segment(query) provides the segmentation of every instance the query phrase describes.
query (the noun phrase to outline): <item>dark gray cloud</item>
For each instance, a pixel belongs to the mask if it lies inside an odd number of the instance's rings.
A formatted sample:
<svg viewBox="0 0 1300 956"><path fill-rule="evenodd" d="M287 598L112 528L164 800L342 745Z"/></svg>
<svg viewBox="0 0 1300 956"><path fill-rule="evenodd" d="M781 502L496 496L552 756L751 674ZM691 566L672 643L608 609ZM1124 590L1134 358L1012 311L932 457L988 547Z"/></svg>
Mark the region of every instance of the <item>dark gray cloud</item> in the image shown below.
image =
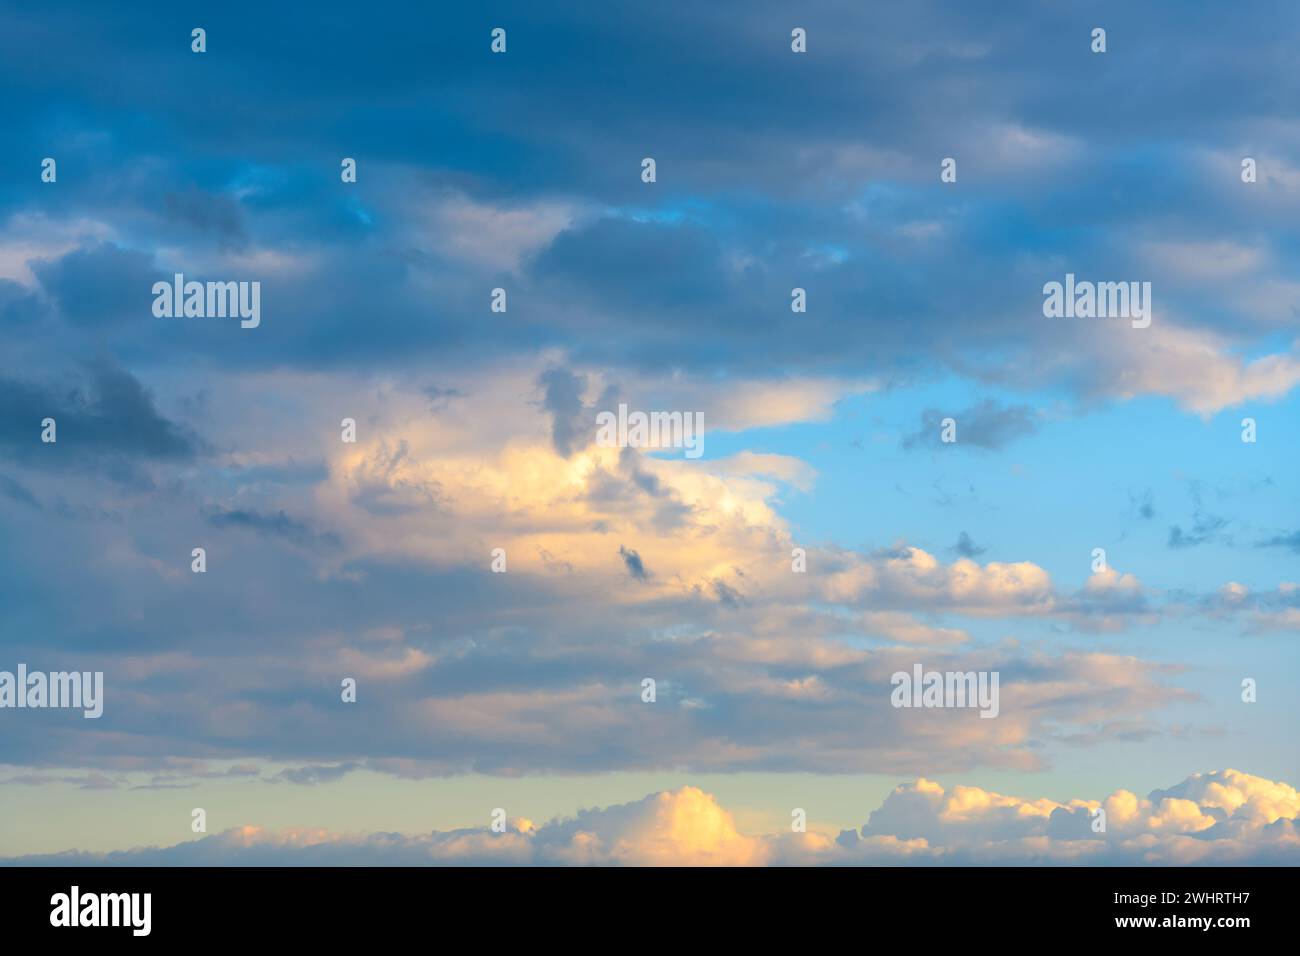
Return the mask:
<svg viewBox="0 0 1300 956"><path fill-rule="evenodd" d="M662 311L690 303L695 308L711 308L723 301L730 284L724 273L723 251L717 236L696 224L668 224L607 217L585 226L561 233L538 258L531 271L539 279L561 281L576 294L592 296L596 302L612 310L658 313L660 320L675 324L681 321Z"/></svg>
<svg viewBox="0 0 1300 956"><path fill-rule="evenodd" d="M40 510L41 506L34 494L23 484L17 480L5 474L0 474L0 492L10 499Z"/></svg>
<svg viewBox="0 0 1300 956"><path fill-rule="evenodd" d="M222 244L238 247L246 246L248 241L244 228L242 209L237 199L225 194L214 194L192 187L183 191L169 192L164 197L165 214L170 219L204 236L213 236Z"/></svg>
<svg viewBox="0 0 1300 956"><path fill-rule="evenodd" d="M189 461L206 448L203 442L192 430L159 414L151 395L132 373L105 358L88 363L83 374L61 385L50 382L32 382L0 377L0 446L28 467L59 469L96 465L108 471L135 460ZM55 443L43 443L41 437L45 418L56 420Z"/></svg>
<svg viewBox="0 0 1300 956"><path fill-rule="evenodd" d="M0 279L0 318L11 331L21 330L25 326L32 324L45 316L47 307L38 294L19 283L8 279Z"/></svg>
<svg viewBox="0 0 1300 956"><path fill-rule="evenodd" d="M357 768L359 764L351 763L345 763L334 765L318 765L287 768L283 770L273 778L271 782L283 781L300 785L317 785L332 782L342 778Z"/></svg>
<svg viewBox="0 0 1300 956"><path fill-rule="evenodd" d="M1129 497L1131 510L1139 519L1150 520L1155 516L1154 495L1152 489L1147 489L1139 495L1130 493Z"/></svg>
<svg viewBox="0 0 1300 956"><path fill-rule="evenodd" d="M557 452L565 457L586 446L593 440L596 429L595 420L598 412L615 409L618 399L618 388L612 385L607 387L592 405L585 405L583 399L587 386L587 377L557 366L547 370L540 375L537 385L544 390L540 406L552 417L552 442Z"/></svg>
<svg viewBox="0 0 1300 956"><path fill-rule="evenodd" d="M974 541L966 531L961 531L957 541L952 550L962 557L973 559L985 553L987 549L976 545Z"/></svg>
<svg viewBox="0 0 1300 956"><path fill-rule="evenodd" d="M445 388L435 385L430 385L421 389L421 393L428 399L431 413L439 413L444 411L452 400L465 397L464 393L454 388Z"/></svg>
<svg viewBox="0 0 1300 956"><path fill-rule="evenodd" d="M152 318L152 284L161 277L151 255L109 243L76 249L55 260L32 260L30 267L48 296L56 303L59 314L73 324L97 328L132 319L144 321Z"/></svg>
<svg viewBox="0 0 1300 956"><path fill-rule="evenodd" d="M732 586L721 580L713 580L712 586L714 593L719 601L725 606L735 608L740 606L744 600L743 594Z"/></svg>
<svg viewBox="0 0 1300 956"><path fill-rule="evenodd" d="M552 415L552 441L557 452L566 457L574 450L585 445L590 436L589 427L594 420L585 407L582 399L586 386L586 378L563 368L549 369L540 376L539 385L544 388L542 407Z"/></svg>
<svg viewBox="0 0 1300 956"><path fill-rule="evenodd" d="M941 2L878 11L815 3L800 11L812 42L807 56L789 55L782 6L762 2L725 14L697 4L668 2L664 21L630 9L590 16L508 2L497 11L512 23L510 54L483 56L480 19L470 10L412 12L401 37L382 23L317 21L306 30L289 15L235 3L213 14L209 35L240 40L202 61L203 81L219 91L200 118L191 103L197 58L155 17L73 5L86 31L44 44L40 17L5 16L0 41L10 80L0 102L17 141L44 142L61 159L60 183L44 191L0 190L0 213L97 220L113 227L113 243L93 242L34 267L48 298L72 324L62 345L83 355L110 322L126 356L161 361L181 354L241 367L478 363L551 344L586 362L713 374L774 370L922 375L941 367L1019 386L1044 375L1043 355L1069 360L1070 336L1039 321L1040 287L1059 262L1081 273L1127 274L1134 256L1109 236L1254 242L1266 228L1282 260L1294 236L1295 211L1287 202L1243 203L1239 191L1205 189L1205 157L1273 125L1291 79L1287 29L1298 22L1295 7L1267 1L1249 18L1111 3L1096 8L1125 54L1090 55L1087 31L1069 11L1023 1L987 17ZM180 257L242 245L289 251L303 262L267 283L258 347L215 326L148 322L147 277L161 266L148 251L167 245ZM427 235L429 205L452 188L493 209L574 197L591 210L505 275L498 264L460 261ZM1160 301L1183 321L1234 336L1265 335L1291 319L1289 303L1242 305L1234 283L1190 284L1171 272ZM1105 376L1080 356L1050 372L1063 388L1090 395ZM338 116L363 175L345 190L337 180L338 137L316 118ZM511 289L510 334L483 318L483 290L502 283ZM42 300L12 289L0 305L41 326ZM938 157L960 152L962 180L952 191L935 189ZM26 182L28 159L0 162L1 182ZM332 58L342 46L366 69L340 78ZM649 152L659 160L659 183L640 183L639 160ZM1268 136L1279 162L1296 163L1297 143ZM789 313L789 289L808 289L809 313ZM1171 48L1181 53L1155 75L1144 64ZM96 118L49 129L48 114ZM436 63L415 38L436 36ZM264 26L254 37L241 26L251 14ZM288 46L271 40L279 30L301 39ZM1252 56L1221 57L1226 44ZM977 369L961 356L988 354Z"/></svg>
<svg viewBox="0 0 1300 956"><path fill-rule="evenodd" d="M942 438L944 418L952 418L955 422L956 442L950 443L953 447L970 446L988 450L999 450L1016 439L1034 434L1037 430L1038 413L1028 405L1004 406L991 398L961 411L947 412L936 409L926 409L921 415L922 423L919 429L903 439L902 446L907 449L923 447L945 447Z"/></svg>
<svg viewBox="0 0 1300 956"><path fill-rule="evenodd" d="M1222 531L1228 524L1227 519L1197 509L1194 515L1192 526L1186 531L1179 525L1171 525L1166 545L1172 549L1180 549L1196 547L1220 537Z"/></svg>
<svg viewBox="0 0 1300 956"><path fill-rule="evenodd" d="M1258 543L1257 547L1278 547L1287 549L1295 553L1300 554L1300 529L1294 532L1279 534Z"/></svg>
<svg viewBox="0 0 1300 956"><path fill-rule="evenodd" d="M208 522L215 528L243 528L265 535L282 539L300 547L324 546L330 548L341 548L342 540L338 534L331 531L319 531L300 520L289 517L283 510L271 514L245 509L222 509L218 508L208 513Z"/></svg>
<svg viewBox="0 0 1300 956"><path fill-rule="evenodd" d="M641 557L637 551L620 546L619 553L630 575L638 581L646 581L649 576L649 571L645 566Z"/></svg>

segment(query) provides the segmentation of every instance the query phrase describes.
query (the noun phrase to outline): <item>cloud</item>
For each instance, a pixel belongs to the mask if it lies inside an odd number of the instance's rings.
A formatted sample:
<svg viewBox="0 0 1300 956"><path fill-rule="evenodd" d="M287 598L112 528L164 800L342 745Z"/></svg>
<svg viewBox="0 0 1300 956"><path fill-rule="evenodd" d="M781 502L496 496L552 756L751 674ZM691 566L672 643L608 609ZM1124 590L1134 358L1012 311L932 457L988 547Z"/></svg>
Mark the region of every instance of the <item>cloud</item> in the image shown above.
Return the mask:
<svg viewBox="0 0 1300 956"><path fill-rule="evenodd" d="M1231 581L1224 585L1213 595L1199 600L1199 607L1213 620L1241 618L1248 633L1264 633L1280 631L1300 631L1300 585L1295 582L1281 582L1275 589L1254 591L1239 582Z"/></svg>
<svg viewBox="0 0 1300 956"><path fill-rule="evenodd" d="M827 512L862 488L828 449L845 419L901 409L911 449L937 441L937 398L915 399L911 386L1001 395L956 411L959 445L1030 452L1020 479L1067 486L1044 434L1051 407L1133 402L1124 414L1152 414L1150 435L1182 436L1180 418L1293 397L1300 375L1295 335L1294 225L1300 212L1300 136L1278 109L1277 82L1292 62L1296 6L1267 0L1256 17L1180 16L1139 4L1112 11L1129 48L1098 85L1094 57L1064 57L1041 37L1077 35L1068 8L1024 3L1001 16L934 16L928 8L827 6L806 11L815 55L794 58L773 38L771 2L725 13L708 4L664 0L666 31L623 9L600 16L508 0L500 10L522 33L563 37L584 56L509 63L453 42L430 60L426 36L474 36L479 13L455 6L397 32L383 17L317 17L232 0L212 12L211 35L239 36L239 55L203 61L219 96L196 113L183 80L196 62L169 26L143 10L78 7L80 29L48 44L49 16L3 17L5 132L59 156L60 182L0 192L0 306L9 372L0 380L0 536L23 544L0 555L4 650L116 673L105 723L67 735L27 720L0 737L0 757L31 765L159 766L179 757L262 755L309 768L360 764L406 774L640 769L925 773L1045 765L1080 738L1167 734L1165 705L1196 700L1173 665L1091 649L1096 633L1135 629L1176 607L1157 585L1169 569L1062 579L1054 545L1018 550L1013 515L991 562L967 537L951 563L906 542L950 542L965 516L943 525L880 497L865 524ZM999 721L892 712L881 700L890 671L923 652L934 666L1004 668L1006 701ZM696 462L592 447L590 415L619 394L640 407L701 411L714 455ZM1090 277L1154 279L1153 326L1043 321L1039 289L1068 270ZM264 281L263 326L153 319L149 288L170 274ZM1189 599L1190 612L1248 629L1296 629L1300 608L1244 571L1240 606ZM1273 525L1200 513L1169 532L1194 575L1229 527L1265 539ZM339 184L333 116L342 102L367 104L347 127L359 181ZM363 675L366 707L343 718L324 704L342 672ZM959 187L939 187L935 166L955 142L965 143ZM634 692L645 673L667 673L653 719ZM216 574L190 576L187 553L207 541ZM930 455L888 458L871 471L923 469ZM1260 182L1240 183L1243 148L1260 158ZM641 184L637 162L653 148L660 181ZM998 458L959 458L973 485ZM58 418L59 445L39 444L39 421ZM509 575L486 570L493 547L509 550ZM510 313L490 313L487 292L508 288ZM337 441L343 415L360 423L356 446ZM807 574L790 572L794 546L808 550ZM339 48L356 52L357 70L337 70ZM791 288L806 289L808 312L791 311ZM119 358L67 371L107 347ZM1149 71L1164 47L1187 54ZM1285 528L1265 546L1291 548Z"/></svg>
<svg viewBox="0 0 1300 956"><path fill-rule="evenodd" d="M9 410L0 426L0 446L6 447L23 464L42 469L64 469L93 465L108 469L123 461L190 461L206 446L191 429L165 418L157 409L152 396L132 373L106 359L98 359L85 366L85 380L62 386L51 383L37 383L0 378L0 405ZM47 444L40 441L45 418L55 419L57 442Z"/></svg>
<svg viewBox="0 0 1300 956"><path fill-rule="evenodd" d="M39 510L41 506L35 495L24 484L5 474L0 474L0 493L13 500Z"/></svg>
<svg viewBox="0 0 1300 956"><path fill-rule="evenodd" d="M830 574L824 587L827 598L853 603L872 602L899 607L944 607L972 614L1048 614L1055 608L1058 600L1047 572L1031 562L990 562L984 566L964 556L949 565L943 565L932 555L922 549L901 544L866 556L845 553L840 558L841 567Z"/></svg>
<svg viewBox="0 0 1300 956"><path fill-rule="evenodd" d="M1227 241L1182 241L1174 239L1149 243L1144 251L1157 267L1161 267L1181 280L1193 282L1209 279L1237 278L1255 272L1266 263L1266 253L1258 247Z"/></svg>
<svg viewBox="0 0 1300 956"><path fill-rule="evenodd" d="M55 260L35 260L28 263L45 291L57 304L59 313L70 322L81 326L101 327L132 318L151 317L153 297L150 291L153 283L159 278L152 255L110 243L101 243L90 247L78 248Z"/></svg>
<svg viewBox="0 0 1300 956"><path fill-rule="evenodd" d="M1090 343L1091 383L1087 388L1093 394L1126 400L1143 395L1162 395L1173 399L1186 410L1205 417L1251 400L1276 401L1300 385L1300 354L1294 349L1247 359L1233 353L1230 340L1218 332L1175 325L1158 314L1150 327L1107 344L1094 336Z"/></svg>
<svg viewBox="0 0 1300 956"><path fill-rule="evenodd" d="M1149 520L1155 517L1154 496L1152 489L1148 488L1140 494L1129 493L1130 510L1135 513L1138 518L1145 520Z"/></svg>
<svg viewBox="0 0 1300 956"><path fill-rule="evenodd" d="M970 635L965 630L927 625L910 615L899 612L865 612L862 618L865 628L869 633L878 634L889 640L903 643L930 646L942 646L959 644L970 640Z"/></svg>
<svg viewBox="0 0 1300 956"><path fill-rule="evenodd" d="M961 557L973 559L984 553L987 549L977 546L973 540L967 532L961 531L957 541L952 550L954 551Z"/></svg>
<svg viewBox="0 0 1300 956"><path fill-rule="evenodd" d="M381 383L326 375L229 378L220 402L195 406L218 453L196 481L182 462L159 473L169 492L138 502L118 491L99 500L129 516L132 534L124 540L114 519L55 520L1 579L37 603L48 626L40 655L98 653L117 675L115 703L100 727L50 740L26 723L0 741L0 757L20 762L36 751L60 765L113 767L166 752L237 759L253 752L283 763L320 766L350 763L408 774L574 772L672 766L708 771L932 772L933 766L1042 768L1058 742L1167 732L1160 709L1191 697L1166 664L1060 647L1049 657L1033 649L1032 627L1114 632L1160 613L1162 605L1130 574L1095 576L1078 590L1062 586L1035 561L944 560L906 543L860 551L806 541L808 571L791 573L792 532L777 506L780 495L812 478L800 458L754 453L694 462L587 445L562 455L553 442L551 413L529 399L549 358L489 378L467 371L439 386L466 396L431 414L424 375ZM928 667L1002 671L1004 700L998 721L971 722L964 715L900 714L889 706L890 674L915 662L922 647ZM85 556L95 594L74 605L59 599L57 584L69 550ZM342 674L363 677L364 711L311 706ZM180 539L208 543L211 574L195 592ZM663 675L657 708L641 709L636 689L644 675ZM1024 644L990 642L980 631L992 626L1027 631ZM359 421L356 445L338 441L337 416L344 409ZM494 547L508 551L509 575L487 570ZM187 620L186 656L173 655L176 620ZM8 644L16 656L31 648L17 629ZM259 547L242 529L288 547ZM373 754L375 733L388 742L385 755Z"/></svg>
<svg viewBox="0 0 1300 956"><path fill-rule="evenodd" d="M107 322L131 360L171 361L181 351L228 368L487 368L503 357L557 347L604 371L687 373L702 380L769 375L777 355L781 374L810 383L955 373L1031 389L1046 380L1081 398L1168 395L1197 413L1289 393L1300 379L1300 359L1274 341L1294 301L1286 234L1296 200L1297 142L1281 133L1266 81L1289 62L1276 25L1294 23L1295 12L1276 2L1247 24L1214 19L1217 30L1253 55L1232 61L1241 97L1225 97L1205 62L1192 56L1155 80L1118 63L1115 82L1146 82L1152 99L1116 106L1088 83L1090 66L1054 59L1033 37L1066 35L1073 27L1065 11L1018 9L1013 18L928 17L916 11L809 11L818 56L773 58L767 4L736 17L725 55L706 39L719 29L715 12L675 0L666 6L683 26L671 39L626 14L595 20L563 10L508 9L592 52L582 66L555 57L524 83L462 49L419 77L397 76L415 41L394 41L379 22L313 23L310 42L287 51L255 36L241 39L242 62L213 65L226 96L201 123L167 80L188 69L158 26L139 14L111 25L134 36L133 55L102 60L120 85L108 96L82 66L105 52L73 37L47 61L34 57L44 26L40 18L6 24L4 49L14 77L3 103L16 137L53 142L40 92L49 69L69 78L64 105L77 122L58 131L61 204L15 192L0 200L0 274L47 298L0 293L69 353L94 348ZM1156 275L1164 310L1146 336L1069 334L1035 316L1044 269L1076 262L1111 272L1136 260ZM220 332L125 320L148 306L140 276L177 267L276 276L265 288L267 325L255 350ZM347 191L301 159L330 146L328 131L304 119L328 111L345 90L376 105L352 139L364 173ZM1144 9L1124 12L1127 36L1160 37L1209 56L1215 31ZM934 156L955 139L974 145L962 168L988 189L960 197L932 189ZM301 85L294 77L329 75L328 51L345 42L371 53L365 83ZM1241 156L1225 144L1270 142L1255 189L1225 189ZM484 318L484 290L510 286L510 332ZM632 174L646 142L660 143L661 181L645 189ZM1198 109L1165 109L1152 127L1150 102L1172 102L1193 89ZM680 85L664 91L656 67L671 46ZM797 103L799 123L778 133L763 117ZM989 433L989 443L1012 441L1033 423L1023 417ZM232 128L257 148L211 158ZM451 35L478 28L463 10L440 22ZM809 312L791 314L788 295L797 282L809 292ZM236 2L221 14L231 30L253 9ZM749 79L738 87L710 83L719 67ZM1035 213L1051 204L1066 227L1046 228ZM1098 138L1118 128L1139 152ZM257 81L258 65L274 64L276 82ZM133 120L142 108L161 125L145 129ZM1160 189L1147 189L1154 163L1165 172ZM104 14L83 8L90 37ZM356 314L367 314L367 335L352 335ZM417 123L409 118L408 97L425 104ZM312 315L312 322L273 321L289 312ZM1193 188L1206 199L1194 208L1182 201ZM589 88L592 73L606 77L599 96ZM1097 237L1134 236L1119 249ZM34 317L50 305L61 322ZM950 97L953 84L979 95ZM276 16L267 31L293 26ZM400 118L404 137L386 135Z"/></svg>
<svg viewBox="0 0 1300 956"><path fill-rule="evenodd" d="M1154 791L1144 799L1120 789L1103 800L1073 799L1065 802L1011 797L968 785L947 788L923 778L895 788L858 831L843 831L837 840L817 830L814 817L806 833L743 834L730 813L712 795L692 786L652 794L632 803L583 811L539 825L525 818L512 818L503 834L485 827L409 835L395 833L335 834L321 829L293 828L271 831L248 825L175 846L99 853L72 852L2 859L9 865L246 865L480 865L625 866L898 865L1033 865L1296 865L1300 860L1300 796L1292 786L1230 769L1193 775L1174 787ZM1093 832L1094 810L1105 810L1105 832Z"/></svg>
<svg viewBox="0 0 1300 956"><path fill-rule="evenodd" d="M755 476L765 476L778 479L803 492L812 491L818 472L807 463L793 456L745 451L726 458L711 460L711 467L715 473L722 475Z"/></svg>
<svg viewBox="0 0 1300 956"><path fill-rule="evenodd" d="M558 235L538 257L532 271L541 280L558 283L573 294L586 296L605 310L639 314L654 310L672 324L681 324L687 316L673 317L663 312L688 301L693 307L720 302L727 281L719 239L707 229L693 223L650 222L620 217L607 217Z"/></svg>
<svg viewBox="0 0 1300 956"><path fill-rule="evenodd" d="M1300 795L1290 786L1230 769L1194 775L1171 789L1153 791L1145 800L1121 789L1101 801L1077 799L1062 803L1044 799L1026 800L966 786L946 788L924 779L896 788L860 831L860 841L851 844L854 857L867 860L893 857L901 861L1082 864L1091 865L1165 865L1258 863L1279 864L1300 859ZM1105 810L1105 832L1095 832L1092 826L1096 809Z"/></svg>
<svg viewBox="0 0 1300 956"><path fill-rule="evenodd" d="M425 474L411 461L409 447L405 439L399 439L394 447L381 440L371 452L360 457L353 456L340 470L347 484L347 500L373 517L395 517L429 509L437 509L445 499L441 482Z"/></svg>
<svg viewBox="0 0 1300 956"><path fill-rule="evenodd" d="M552 200L513 204L484 201L462 191L451 189L422 202L425 215L418 218L412 228L414 239L454 259L486 269L503 272L518 272L523 261L549 246L558 234L571 227L580 211L572 205Z"/></svg>
<svg viewBox="0 0 1300 956"><path fill-rule="evenodd" d="M182 191L169 192L163 197L165 213L168 218L201 235L213 235L221 242L236 247L245 246L248 240L243 219L242 208L236 199L227 194L213 194L191 187Z"/></svg>
<svg viewBox="0 0 1300 956"><path fill-rule="evenodd" d="M951 417L956 423L956 446L967 445L988 450L999 450L1016 439L1033 434L1037 429L1037 413L1027 405L1005 407L990 398L968 409L950 414L936 409L926 409L922 414L922 423L919 429L903 439L902 446L907 449L919 447L942 447L943 419Z"/></svg>
<svg viewBox="0 0 1300 956"><path fill-rule="evenodd" d="M1120 572L1112 567L1091 574L1081 590L1063 600L1060 610L1081 629L1095 631L1121 631L1135 620L1153 621L1158 615L1158 609L1149 601L1147 591L1133 574Z"/></svg>
<svg viewBox="0 0 1300 956"><path fill-rule="evenodd" d="M357 765L350 763L335 765L305 766L284 769L274 778L272 782L281 780L300 785L314 785L328 783L342 778L355 769Z"/></svg>
<svg viewBox="0 0 1300 956"><path fill-rule="evenodd" d="M319 546L335 548L341 546L341 539L333 532L318 532L304 522L291 518L282 510L269 514L243 509L217 509L208 514L208 522L215 528L245 528L266 535L283 539L301 547Z"/></svg>
<svg viewBox="0 0 1300 956"><path fill-rule="evenodd" d="M1279 547L1287 549L1295 553L1300 554L1300 529L1294 532L1279 534L1258 543L1256 547Z"/></svg>
<svg viewBox="0 0 1300 956"><path fill-rule="evenodd" d="M1227 523L1226 519L1199 510L1195 513L1192 527L1185 533L1180 525L1171 526L1167 542L1168 548L1177 549L1196 547L1216 538Z"/></svg>
<svg viewBox="0 0 1300 956"><path fill-rule="evenodd" d="M629 550L620 545L619 552L630 575L638 581L644 581L648 579L649 574L640 555L634 550Z"/></svg>
<svg viewBox="0 0 1300 956"><path fill-rule="evenodd" d="M557 452L566 458L575 451L584 448L594 440L596 409L587 407L582 400L587 388L587 379L567 369L558 367L546 370L539 378L538 383L544 390L542 408L552 416L552 441ZM598 404L602 406L609 403L612 395L608 393Z"/></svg>

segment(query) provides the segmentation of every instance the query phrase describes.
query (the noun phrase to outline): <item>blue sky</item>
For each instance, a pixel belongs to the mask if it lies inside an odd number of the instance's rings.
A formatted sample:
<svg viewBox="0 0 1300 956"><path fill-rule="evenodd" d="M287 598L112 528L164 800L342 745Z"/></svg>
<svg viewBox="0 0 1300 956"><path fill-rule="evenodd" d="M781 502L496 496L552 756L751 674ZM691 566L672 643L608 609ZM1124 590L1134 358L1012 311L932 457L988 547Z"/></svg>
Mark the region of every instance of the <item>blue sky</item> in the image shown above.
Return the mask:
<svg viewBox="0 0 1300 956"><path fill-rule="evenodd" d="M1038 837L1061 862L1295 862L1300 605L1300 284L1296 281L1300 148L1291 5L1003 3L994 11L945 2L879 9L760 2L731 9L681 2L640 9L530 5L314 7L311 16L249 4L116 10L68 3L0 13L0 324L0 669L104 671L105 715L0 708L0 859L119 852L143 861L1017 862ZM889 675L912 666L1002 674L1000 716L892 709ZM259 281L262 322L154 316L152 285L179 272L196 281ZM595 416L618 406L704 415L704 453L598 446ZM1153 321L1044 317L1043 285L1069 275L1096 282L1150 282ZM1096 806L1115 821L1105 838L1076 825ZM791 809L807 809L808 833L790 834ZM508 809L509 833L487 829L495 807ZM191 573L192 548L205 548L209 570Z"/></svg>

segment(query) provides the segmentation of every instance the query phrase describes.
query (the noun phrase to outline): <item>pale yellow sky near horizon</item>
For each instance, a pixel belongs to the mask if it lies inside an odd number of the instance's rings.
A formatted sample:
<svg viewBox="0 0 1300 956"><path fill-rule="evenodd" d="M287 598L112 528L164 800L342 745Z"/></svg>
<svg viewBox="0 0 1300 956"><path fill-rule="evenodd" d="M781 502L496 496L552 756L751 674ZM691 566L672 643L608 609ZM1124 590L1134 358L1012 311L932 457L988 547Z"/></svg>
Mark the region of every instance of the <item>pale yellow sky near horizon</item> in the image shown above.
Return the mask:
<svg viewBox="0 0 1300 956"><path fill-rule="evenodd" d="M335 833L399 832L413 833L489 826L492 808L503 807L510 818L525 817L538 824L585 809L634 802L653 792L695 786L712 795L734 816L738 830L748 834L788 832L793 807L806 810L808 830L834 837L841 829L860 828L895 786L916 779L897 775L631 773L502 777L472 774L411 780L361 769L321 785L265 782L283 767L268 764L261 778L217 777L201 780L191 788L131 789L147 782L150 775L114 775L131 780L130 786L89 789L66 783L17 784L0 781L0 857L55 853L71 849L99 853L145 846L168 846L248 825L272 830L295 827L322 828ZM946 787L961 783L1024 798L1102 798L1117 788L1144 794L1154 788L1173 786L1178 780L1120 781L1097 790L1097 769L1081 766L1044 773L984 771L930 776ZM200 806L207 814L206 835L191 832L191 811Z"/></svg>

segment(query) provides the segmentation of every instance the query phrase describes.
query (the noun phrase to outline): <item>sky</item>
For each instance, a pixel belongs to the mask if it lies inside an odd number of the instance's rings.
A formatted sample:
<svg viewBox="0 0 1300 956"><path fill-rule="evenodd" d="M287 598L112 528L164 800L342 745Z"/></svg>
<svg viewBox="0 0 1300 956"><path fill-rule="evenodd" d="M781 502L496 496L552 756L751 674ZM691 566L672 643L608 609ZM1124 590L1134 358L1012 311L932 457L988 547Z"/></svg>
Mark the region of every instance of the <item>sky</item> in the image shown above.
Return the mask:
<svg viewBox="0 0 1300 956"><path fill-rule="evenodd" d="M103 710L0 707L0 862L646 864L1300 863L1300 278L1300 83L1293 66L1294 4L1122 3L661 3L651 5L499 3L270 6L44 4L0 9L0 694L5 671L103 673ZM1148 316L1048 316L1045 286L1068 279L1149 287ZM998 707L896 707L894 674L997 674ZM259 318L158 314L154 284L258 282ZM671 440L611 447L597 425L618 407L703 417L698 458Z"/></svg>

